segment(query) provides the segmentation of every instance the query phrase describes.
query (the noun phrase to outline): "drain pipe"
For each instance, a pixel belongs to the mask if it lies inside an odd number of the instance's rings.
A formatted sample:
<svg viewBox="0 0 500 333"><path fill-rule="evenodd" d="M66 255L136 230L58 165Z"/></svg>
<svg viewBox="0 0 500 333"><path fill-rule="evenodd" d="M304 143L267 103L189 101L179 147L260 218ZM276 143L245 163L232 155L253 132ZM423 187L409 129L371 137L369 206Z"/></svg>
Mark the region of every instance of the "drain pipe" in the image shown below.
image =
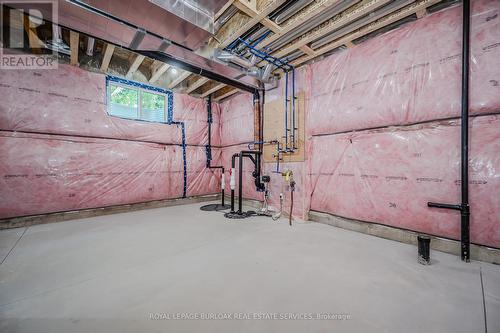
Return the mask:
<svg viewBox="0 0 500 333"><path fill-rule="evenodd" d="M208 134L208 143L206 147L206 155L207 159L206 163L206 167L210 169L221 169L221 208L225 208L225 170L223 166L212 166L211 163L212 158L211 149L211 126L213 121L212 110L212 94L209 94L207 101L207 112Z"/></svg>
<svg viewBox="0 0 500 333"><path fill-rule="evenodd" d="M469 103L469 69L470 47L470 0L463 0L463 31L462 54L462 105L461 112L461 203L456 205L440 203L428 202L428 207L440 208L458 210L461 212L461 259L466 262L470 262L470 213L468 189L468 147Z"/></svg>
<svg viewBox="0 0 500 333"><path fill-rule="evenodd" d="M239 157L239 153L236 153L232 155L231 163L230 178L231 201L230 204L231 205L230 210L233 214L235 212L234 209L235 203L234 205L235 188L236 184L235 177L235 159ZM241 183L240 186L241 188Z"/></svg>

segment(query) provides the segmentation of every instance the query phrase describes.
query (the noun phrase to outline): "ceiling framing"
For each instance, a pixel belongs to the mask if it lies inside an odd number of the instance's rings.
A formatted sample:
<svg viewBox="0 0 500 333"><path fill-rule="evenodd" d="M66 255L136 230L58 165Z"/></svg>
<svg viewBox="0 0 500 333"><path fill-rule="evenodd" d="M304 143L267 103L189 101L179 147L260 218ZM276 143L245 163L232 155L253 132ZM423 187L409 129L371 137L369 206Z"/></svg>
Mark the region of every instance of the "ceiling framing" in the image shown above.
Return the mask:
<svg viewBox="0 0 500 333"><path fill-rule="evenodd" d="M347 8L328 17L324 17L324 13L343 2L339 0L322 0L306 1L304 5L279 24L274 18L279 11L294 2L283 0L229 0L215 16L216 20L223 17L228 10L234 12L231 18L226 21L208 42L209 48L223 49L231 45L240 38L246 38L253 31L266 28L267 34L255 48L268 52L274 57L283 58L294 56L289 62L296 67L323 56L340 47L355 47L355 41L374 32L399 22L408 17L420 18L425 16L428 8L443 0L351 0ZM100 63L93 69L106 73L119 68L126 78L147 82L163 87L202 98L212 95L216 102L237 94L239 90L221 83L187 72L111 44L96 40L93 55ZM85 57L88 37L73 31L69 31L67 41L70 48L69 62L73 65L80 66ZM333 39L314 48L314 43L332 34L339 34ZM31 29L27 33L31 36L36 36L42 32ZM391 5L398 1L401 5L391 10ZM263 60L256 64L260 67L266 65ZM313 26L307 25L308 29L304 31L303 27L312 22ZM274 44L280 46L273 49L268 48ZM385 9L378 12L384 15L373 15L380 9ZM356 23L355 28L351 30L348 29ZM377 17L370 20L370 14Z"/></svg>

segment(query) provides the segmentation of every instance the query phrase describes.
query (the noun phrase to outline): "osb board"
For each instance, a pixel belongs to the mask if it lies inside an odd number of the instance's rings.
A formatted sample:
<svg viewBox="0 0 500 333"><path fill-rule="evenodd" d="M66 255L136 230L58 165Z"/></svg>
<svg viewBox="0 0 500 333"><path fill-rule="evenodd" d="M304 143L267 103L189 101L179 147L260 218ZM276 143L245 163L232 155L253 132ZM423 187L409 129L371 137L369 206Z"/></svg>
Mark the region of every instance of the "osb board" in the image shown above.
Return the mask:
<svg viewBox="0 0 500 333"><path fill-rule="evenodd" d="M284 101L282 98L274 101L266 103L264 109L264 141L278 140L280 143L280 147L285 147L284 128L285 128ZM305 97L303 92L297 92L296 109L296 125L298 129L297 134L298 143L297 144L298 149L293 153L285 153L281 154L282 158L279 163L288 162L303 162L305 158L305 136L304 132L305 124L304 116L305 110ZM264 163L276 163L277 146L274 144L264 144ZM291 100L289 103L288 127L291 128L292 120L291 113ZM291 131L289 131L289 144L291 141Z"/></svg>

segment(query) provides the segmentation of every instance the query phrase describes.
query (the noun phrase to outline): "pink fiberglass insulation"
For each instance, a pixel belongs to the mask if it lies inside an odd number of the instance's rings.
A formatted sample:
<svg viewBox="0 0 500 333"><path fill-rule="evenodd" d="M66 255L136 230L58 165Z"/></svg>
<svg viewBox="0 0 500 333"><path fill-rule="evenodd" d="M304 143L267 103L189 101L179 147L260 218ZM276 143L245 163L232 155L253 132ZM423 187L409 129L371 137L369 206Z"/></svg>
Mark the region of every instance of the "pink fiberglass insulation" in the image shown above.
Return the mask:
<svg viewBox="0 0 500 333"><path fill-rule="evenodd" d="M182 197L184 186L184 176L181 125L144 122L109 116L106 111L105 75L88 72L76 67L60 64L58 70L44 71L0 71L0 111L1 149L0 169L2 182L0 189L0 218L53 212ZM220 175L206 168L205 146L208 142L207 101L180 94L174 94L174 121L185 123L186 135L187 196L217 193L220 189ZM220 142L220 107L213 104L212 145L218 146ZM220 160L220 151L215 147L212 152L214 164Z"/></svg>
<svg viewBox="0 0 500 333"><path fill-rule="evenodd" d="M433 14L380 36L366 41L346 51L340 52L312 65L311 106L309 110L310 134L321 134L391 125L409 124L436 119L456 117L460 114L461 72L461 7L456 6ZM472 114L495 112L500 109L499 87L500 75L500 67L497 62L500 57L500 2L492 0L473 1L471 29L471 81L470 110Z"/></svg>
<svg viewBox="0 0 500 333"><path fill-rule="evenodd" d="M254 119L253 106L253 96L247 93L243 93L228 100L222 103L220 107L221 121L221 133L224 133L221 137L221 145L224 146L243 143L253 142L254 138L253 119Z"/></svg>
<svg viewBox="0 0 500 333"><path fill-rule="evenodd" d="M89 72L73 66L61 64L57 70L44 71L20 70L0 71L0 129L30 132L124 139L165 143L182 143L180 128L171 125L138 121L109 116L106 111L106 91L105 75ZM186 95L174 94L174 121L185 121L186 131L187 144L207 144L207 114L205 101ZM218 128L219 116L218 109L214 109L214 128ZM212 139L216 144L219 140L219 131L213 131Z"/></svg>
<svg viewBox="0 0 500 333"><path fill-rule="evenodd" d="M0 218L71 210L181 197L183 193L183 168L181 147L138 142L82 138L72 138L50 135L37 135L0 132L0 150L2 158L0 162Z"/></svg>
<svg viewBox="0 0 500 333"><path fill-rule="evenodd" d="M460 120L422 124L400 128L393 128L327 136L313 137L311 145L311 209L331 213L350 218L379 223L456 239L460 236L459 212L427 208L427 201L456 203L460 201ZM500 247L499 217L497 213L500 209L499 183L500 157L500 116L481 116L471 120L470 169L471 234L472 241L480 244Z"/></svg>
<svg viewBox="0 0 500 333"><path fill-rule="evenodd" d="M195 147L187 146L187 173L188 181L187 196L193 196L217 193L220 191L221 171L218 169L212 169L206 168L206 152L205 147ZM221 155L221 148L212 148L212 166L220 165Z"/></svg>
<svg viewBox="0 0 500 333"><path fill-rule="evenodd" d="M174 93L174 120L177 121L184 122L186 127L186 138L188 144L202 144L204 145L208 143L208 118L207 103L206 99L197 98L187 95ZM214 146L220 146L220 107L218 103L212 103L212 129L211 144Z"/></svg>

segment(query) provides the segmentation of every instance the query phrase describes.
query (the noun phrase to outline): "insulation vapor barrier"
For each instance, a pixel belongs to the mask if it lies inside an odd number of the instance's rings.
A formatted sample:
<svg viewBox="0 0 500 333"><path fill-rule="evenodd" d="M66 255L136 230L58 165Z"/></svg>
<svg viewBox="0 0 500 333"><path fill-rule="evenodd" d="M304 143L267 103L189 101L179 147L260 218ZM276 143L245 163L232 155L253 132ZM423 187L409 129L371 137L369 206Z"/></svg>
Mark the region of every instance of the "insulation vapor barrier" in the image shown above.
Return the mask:
<svg viewBox="0 0 500 333"><path fill-rule="evenodd" d="M2 101L0 108L0 129L55 134L65 134L79 136L84 136L182 144L180 126L138 121L109 116L106 111L106 84L104 75L90 72L71 66L60 64L58 70L42 71L21 70L11 71L0 71L0 94ZM208 131L207 126L206 104L204 100L180 94L174 94L174 121L185 122L187 144L206 144ZM212 140L216 145L220 140L218 130L212 132ZM214 110L214 128L218 127L219 119L219 113Z"/></svg>
<svg viewBox="0 0 500 333"><path fill-rule="evenodd" d="M461 50L461 6L454 6L430 15L301 68L297 72L297 89L306 93L306 162L281 163L280 170L292 169L297 183L294 201L295 217L307 218L308 210L320 211L349 218L378 223L455 239L460 239L460 219L459 212L427 208L427 201L455 203L460 201L460 166ZM473 2L471 33L471 85L470 108L471 117L470 170L471 230L472 242L500 248L500 236L494 228L499 224L500 134L498 115L500 108L500 67L500 1L479 0ZM253 141L251 96L242 96L222 103L221 127L224 146ZM285 212L289 206L289 192L283 189L282 177L274 174L276 163L264 163L264 173L271 175L270 202L274 207L278 207L280 191L285 193ZM262 200L262 195L256 192L251 175L251 167L248 163L245 167L244 197ZM224 165L229 167L231 154L247 148L246 144L222 148ZM283 81L280 87L266 93L266 102L284 99ZM243 129L239 119L244 119L248 126Z"/></svg>
<svg viewBox="0 0 500 333"><path fill-rule="evenodd" d="M455 239L460 239L460 212L427 208L427 201L453 203L460 202L460 164L461 38L461 6L455 6L406 25L311 65L308 74L312 87L307 119L308 146L309 194L306 204L310 209L350 218L379 223ZM473 13L471 27L471 78L470 113L475 116L470 120L470 171L471 241L479 244L500 247L500 235L498 231L500 203L500 161L499 157L500 123L498 116L500 109L500 68L497 63L500 56L500 1L473 1Z"/></svg>
<svg viewBox="0 0 500 333"><path fill-rule="evenodd" d="M58 70L42 71L0 71L0 157L0 218L29 215L181 197L217 193L219 189L218 174L206 168L205 146L208 141L206 102L186 95L174 94L173 118L176 124L165 124L131 120L110 116L106 112L106 80L104 75L88 72L73 66L59 64ZM212 144L216 145L220 142L219 107L213 109ZM220 158L220 149L214 149L212 153L214 163ZM185 155L184 159L182 130L185 126Z"/></svg>
<svg viewBox="0 0 500 333"><path fill-rule="evenodd" d="M311 66L311 105L308 118L309 122L310 134L323 134L393 125L407 124L459 116L461 104L461 7L457 6L433 14L378 37L366 41L349 50L335 54ZM499 89L500 69L497 62L500 57L500 6L498 1L481 0L472 2L471 34L470 113L474 115L500 111Z"/></svg>
<svg viewBox="0 0 500 333"><path fill-rule="evenodd" d="M456 239L460 233L459 212L447 210L427 208L427 202L460 202L460 142L460 120L422 124L408 127L359 132L314 138L312 143L311 176L311 209L360 220L376 222L402 228ZM500 206L500 196L496 195L500 186L499 170L500 166L500 116L474 117L471 127L472 132L470 162L471 241L476 243L498 247L500 243L500 232L498 228L498 210ZM333 144L336 149L329 149Z"/></svg>

